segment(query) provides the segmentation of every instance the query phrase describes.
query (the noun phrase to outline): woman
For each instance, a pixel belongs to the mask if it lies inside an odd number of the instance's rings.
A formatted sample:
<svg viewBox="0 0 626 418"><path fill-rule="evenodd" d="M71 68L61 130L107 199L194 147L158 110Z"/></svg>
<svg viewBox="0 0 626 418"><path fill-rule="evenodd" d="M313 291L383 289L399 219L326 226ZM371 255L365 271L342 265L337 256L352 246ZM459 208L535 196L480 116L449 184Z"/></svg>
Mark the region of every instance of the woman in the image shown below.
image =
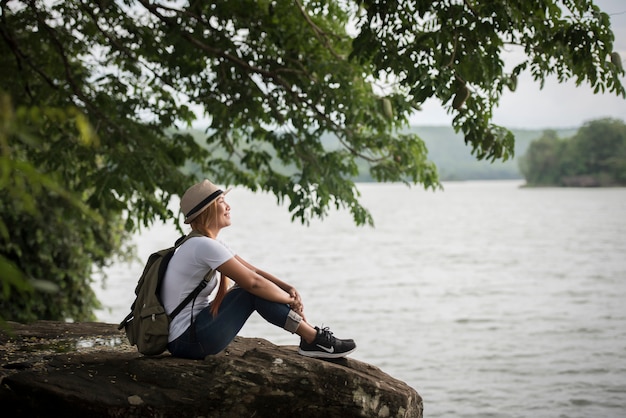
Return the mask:
<svg viewBox="0 0 626 418"><path fill-rule="evenodd" d="M357 349L354 340L338 340L329 330L311 326L305 319L302 300L296 289L272 275L257 268L232 252L225 244L217 239L220 230L231 225L230 207L225 200L226 193L207 180L188 188L181 200L181 208L186 222L198 236L190 238L178 247L169 264L161 291L162 301L169 315L209 272L209 282L193 302L188 304L170 323L168 350L175 356L196 359L221 352L234 338L255 310L269 322L301 337L298 353L309 357L332 358L344 357ZM235 282L229 290L228 279Z"/></svg>

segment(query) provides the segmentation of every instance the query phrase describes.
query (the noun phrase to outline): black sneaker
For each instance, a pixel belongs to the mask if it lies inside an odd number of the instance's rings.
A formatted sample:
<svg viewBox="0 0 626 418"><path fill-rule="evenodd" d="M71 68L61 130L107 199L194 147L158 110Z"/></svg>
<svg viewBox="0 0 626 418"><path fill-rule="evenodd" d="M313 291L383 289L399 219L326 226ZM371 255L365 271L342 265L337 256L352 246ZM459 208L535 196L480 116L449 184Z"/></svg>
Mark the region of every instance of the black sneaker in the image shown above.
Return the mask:
<svg viewBox="0 0 626 418"><path fill-rule="evenodd" d="M304 356L318 358L340 358L346 356L351 353L356 349L356 345L353 340L342 340L335 337L328 327L322 329L315 327L317 331L317 335L314 341L309 344L303 339L301 339L298 352Z"/></svg>

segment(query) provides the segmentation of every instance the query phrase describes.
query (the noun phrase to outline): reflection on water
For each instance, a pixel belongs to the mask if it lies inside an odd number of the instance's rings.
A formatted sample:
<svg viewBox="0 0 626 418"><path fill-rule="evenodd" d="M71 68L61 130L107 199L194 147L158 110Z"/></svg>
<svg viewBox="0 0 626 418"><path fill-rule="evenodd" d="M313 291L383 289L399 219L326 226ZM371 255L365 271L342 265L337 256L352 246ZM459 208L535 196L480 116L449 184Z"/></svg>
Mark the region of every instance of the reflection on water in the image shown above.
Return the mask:
<svg viewBox="0 0 626 418"><path fill-rule="evenodd" d="M352 357L372 364L413 386L423 397L427 417L529 417L622 417L626 403L626 312L621 305L626 298L626 189L524 189L518 181L447 183L443 192L433 192L397 185L364 184L360 188L364 205L371 210L377 226L373 229L355 227L347 214L337 213L308 227L290 223L286 209L277 208L273 197L236 189L228 195L234 225L220 236L243 257L296 286L303 296L310 322L331 327L338 337L355 338L359 347ZM100 312L100 320L116 324L127 314L142 266L114 265L106 289L96 289L106 309ZM137 237L140 256L144 259L153 251L170 245L177 236L173 227L159 226ZM295 337L265 323L255 315L240 334L266 338L277 344L297 344Z"/></svg>

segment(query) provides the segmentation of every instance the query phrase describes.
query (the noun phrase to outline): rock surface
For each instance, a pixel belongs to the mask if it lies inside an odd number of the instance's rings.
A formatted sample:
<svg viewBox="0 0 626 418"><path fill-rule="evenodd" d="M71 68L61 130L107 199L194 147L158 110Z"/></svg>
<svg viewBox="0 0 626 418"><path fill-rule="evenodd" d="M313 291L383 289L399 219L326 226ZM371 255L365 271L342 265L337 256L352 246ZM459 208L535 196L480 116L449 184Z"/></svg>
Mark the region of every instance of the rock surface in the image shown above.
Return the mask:
<svg viewBox="0 0 626 418"><path fill-rule="evenodd" d="M144 357L130 346L124 334L114 324L94 323L69 323L41 321L28 325L8 323L8 329L0 330L0 402L4 415L14 417L72 416L89 417L323 417L423 417L422 399L414 389L368 364L352 359L323 360L306 358L297 354L295 346L277 346L263 339L237 337L224 352L201 361L174 358L168 354L154 357Z"/></svg>

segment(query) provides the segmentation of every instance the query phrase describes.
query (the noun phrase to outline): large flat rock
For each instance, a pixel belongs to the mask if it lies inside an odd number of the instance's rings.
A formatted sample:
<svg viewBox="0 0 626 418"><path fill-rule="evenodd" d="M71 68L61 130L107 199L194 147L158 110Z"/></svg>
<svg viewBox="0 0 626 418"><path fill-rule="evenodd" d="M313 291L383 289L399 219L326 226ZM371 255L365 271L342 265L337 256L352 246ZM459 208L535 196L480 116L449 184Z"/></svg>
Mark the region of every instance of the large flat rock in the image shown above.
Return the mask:
<svg viewBox="0 0 626 418"><path fill-rule="evenodd" d="M141 356L127 341L116 325L99 323L71 323L41 321L28 325L8 323L9 329L0 333L0 356L2 360L0 398L4 410L12 417L62 416L99 417L322 417L423 417L422 399L413 388L383 372L378 368L353 359L321 360L298 356L295 346L277 346L263 339L237 337L224 352L199 361L174 358L168 354L154 357Z"/></svg>

